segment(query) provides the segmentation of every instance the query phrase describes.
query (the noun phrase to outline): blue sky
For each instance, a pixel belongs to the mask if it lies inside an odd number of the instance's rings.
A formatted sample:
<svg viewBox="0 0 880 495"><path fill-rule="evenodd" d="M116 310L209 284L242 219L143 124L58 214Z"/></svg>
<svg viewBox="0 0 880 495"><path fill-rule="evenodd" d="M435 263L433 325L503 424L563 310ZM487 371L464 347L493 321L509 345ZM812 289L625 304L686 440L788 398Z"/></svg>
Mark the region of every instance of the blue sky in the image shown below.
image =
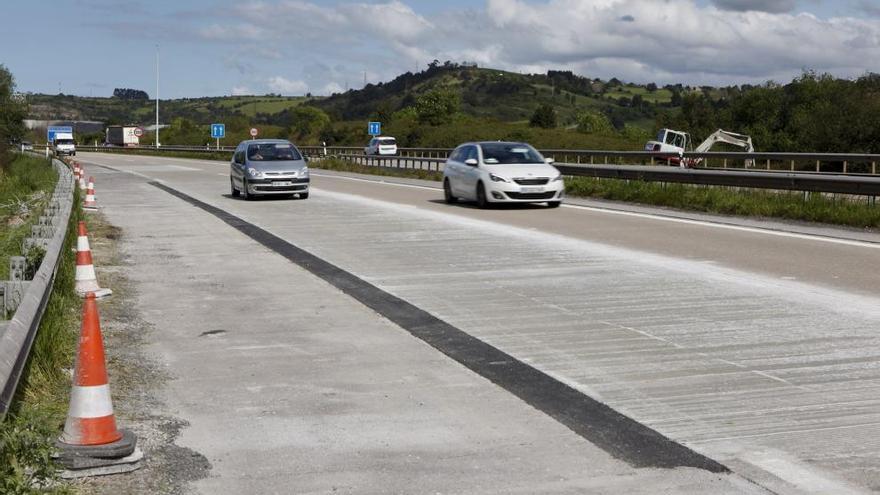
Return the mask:
<svg viewBox="0 0 880 495"><path fill-rule="evenodd" d="M161 97L192 97L230 94L305 93L325 94L362 86L365 72L369 82L387 81L403 71L423 68L432 60L476 61L479 65L523 72L568 69L587 76L644 82L700 84L732 84L770 80L785 81L807 68L851 78L880 68L880 0L502 0L437 2L416 0L354 1L304 0L222 1L195 0L186 2L157 0L120 5L108 0L10 1L4 7L4 14L24 22L5 23L0 35L0 62L12 70L21 91L109 96L116 86L142 89L155 95L155 45L160 44Z"/></svg>

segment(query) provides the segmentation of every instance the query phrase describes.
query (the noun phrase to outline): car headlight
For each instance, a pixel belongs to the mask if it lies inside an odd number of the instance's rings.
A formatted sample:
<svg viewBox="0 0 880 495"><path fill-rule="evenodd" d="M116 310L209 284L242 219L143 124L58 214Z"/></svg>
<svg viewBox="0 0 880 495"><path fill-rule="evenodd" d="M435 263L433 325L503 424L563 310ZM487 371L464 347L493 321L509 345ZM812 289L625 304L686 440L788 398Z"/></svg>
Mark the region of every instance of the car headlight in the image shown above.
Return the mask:
<svg viewBox="0 0 880 495"><path fill-rule="evenodd" d="M249 168L248 171L249 175L253 178L262 178L263 174L259 171L254 168Z"/></svg>
<svg viewBox="0 0 880 495"><path fill-rule="evenodd" d="M552 180L553 182L562 181L563 181L563 175L561 174L559 175L553 179Z"/></svg>
<svg viewBox="0 0 880 495"><path fill-rule="evenodd" d="M309 174L309 168L307 167L302 167L304 168L300 169L299 174L301 177L307 177Z"/></svg>
<svg viewBox="0 0 880 495"><path fill-rule="evenodd" d="M505 182L505 183L509 182L509 180L505 178L490 173L489 175L490 179L494 182Z"/></svg>

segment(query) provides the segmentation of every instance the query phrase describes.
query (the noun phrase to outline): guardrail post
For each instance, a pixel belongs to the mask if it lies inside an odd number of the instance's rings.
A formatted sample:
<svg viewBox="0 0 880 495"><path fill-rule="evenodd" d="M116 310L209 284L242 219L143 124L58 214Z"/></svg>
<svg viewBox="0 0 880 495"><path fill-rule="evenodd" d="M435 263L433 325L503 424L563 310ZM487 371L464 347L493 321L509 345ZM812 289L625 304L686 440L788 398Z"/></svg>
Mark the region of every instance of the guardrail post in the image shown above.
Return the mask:
<svg viewBox="0 0 880 495"><path fill-rule="evenodd" d="M606 155L608 154L604 155L604 164L608 165L608 155Z"/></svg>
<svg viewBox="0 0 880 495"><path fill-rule="evenodd" d="M845 174L847 173L848 163L845 159L843 162L843 173Z"/></svg>
<svg viewBox="0 0 880 495"><path fill-rule="evenodd" d="M770 170L770 159L767 159L766 162L766 170Z"/></svg>
<svg viewBox="0 0 880 495"><path fill-rule="evenodd" d="M820 160L816 160L816 172L820 172Z"/></svg>
<svg viewBox="0 0 880 495"><path fill-rule="evenodd" d="M872 161L872 174L876 175L877 171L876 170L876 162Z"/></svg>
<svg viewBox="0 0 880 495"><path fill-rule="evenodd" d="M795 161L793 160L791 160L790 165L790 170L793 172L795 169Z"/></svg>

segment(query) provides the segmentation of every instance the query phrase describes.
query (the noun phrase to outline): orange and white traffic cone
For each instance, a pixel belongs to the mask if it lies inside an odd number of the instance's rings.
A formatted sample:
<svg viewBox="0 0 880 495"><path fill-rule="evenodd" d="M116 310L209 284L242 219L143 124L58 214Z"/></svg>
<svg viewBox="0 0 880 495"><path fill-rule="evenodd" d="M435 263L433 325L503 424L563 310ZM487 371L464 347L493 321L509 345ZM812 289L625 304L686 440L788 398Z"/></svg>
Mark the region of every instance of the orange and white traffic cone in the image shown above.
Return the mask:
<svg viewBox="0 0 880 495"><path fill-rule="evenodd" d="M85 173L84 169L80 169L79 179L79 187L81 191L85 191L87 188L87 186L85 178Z"/></svg>
<svg viewBox="0 0 880 495"><path fill-rule="evenodd" d="M98 298L102 298L112 294L112 290L106 288L102 289L98 284L91 253L85 222L80 221L78 224L78 231L76 261L75 284L75 290L80 296L85 296L89 293L93 293Z"/></svg>
<svg viewBox="0 0 880 495"><path fill-rule="evenodd" d="M118 429L112 403L96 297L93 293L88 293L83 304L81 329L76 359L68 413L63 432L56 445L61 452L58 457L68 470L62 473L62 477L69 478L126 472L139 468L143 454L136 446L136 438L133 433Z"/></svg>
<svg viewBox="0 0 880 495"><path fill-rule="evenodd" d="M93 211L97 210L98 208L95 197L94 184L94 178L90 176L86 190L86 196L83 205L83 209Z"/></svg>
<svg viewBox="0 0 880 495"><path fill-rule="evenodd" d="M77 445L96 445L107 444L120 440L123 435L117 428L111 400L109 383L105 365L105 355L95 294L90 292L85 298L82 314L82 324L68 414L61 440L64 444Z"/></svg>

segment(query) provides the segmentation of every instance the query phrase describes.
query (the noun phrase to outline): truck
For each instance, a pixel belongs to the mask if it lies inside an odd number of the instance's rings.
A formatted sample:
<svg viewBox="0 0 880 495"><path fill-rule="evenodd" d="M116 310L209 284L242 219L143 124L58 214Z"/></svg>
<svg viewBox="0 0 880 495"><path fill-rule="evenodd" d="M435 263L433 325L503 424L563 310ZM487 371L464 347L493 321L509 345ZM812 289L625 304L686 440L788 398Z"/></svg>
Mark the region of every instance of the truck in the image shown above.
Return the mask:
<svg viewBox="0 0 880 495"><path fill-rule="evenodd" d="M664 128L660 130L656 140L648 141L645 146L645 151L653 152L670 163L685 168L696 167L702 162L702 158L683 158L683 152L688 151L699 153L708 152L716 143L725 143L739 147L748 152L754 152L754 147L750 136L745 135L719 129L713 133L698 146L694 150L691 136L686 132ZM754 167L754 160L746 160L746 168Z"/></svg>
<svg viewBox="0 0 880 495"><path fill-rule="evenodd" d="M129 125L125 126L110 126L106 128L105 135L105 145L125 147L134 147L139 146L139 138L137 134L140 128L138 126Z"/></svg>
<svg viewBox="0 0 880 495"><path fill-rule="evenodd" d="M54 153L58 156L66 155L75 156L76 152L75 146L74 137L72 132L56 132L52 141Z"/></svg>

